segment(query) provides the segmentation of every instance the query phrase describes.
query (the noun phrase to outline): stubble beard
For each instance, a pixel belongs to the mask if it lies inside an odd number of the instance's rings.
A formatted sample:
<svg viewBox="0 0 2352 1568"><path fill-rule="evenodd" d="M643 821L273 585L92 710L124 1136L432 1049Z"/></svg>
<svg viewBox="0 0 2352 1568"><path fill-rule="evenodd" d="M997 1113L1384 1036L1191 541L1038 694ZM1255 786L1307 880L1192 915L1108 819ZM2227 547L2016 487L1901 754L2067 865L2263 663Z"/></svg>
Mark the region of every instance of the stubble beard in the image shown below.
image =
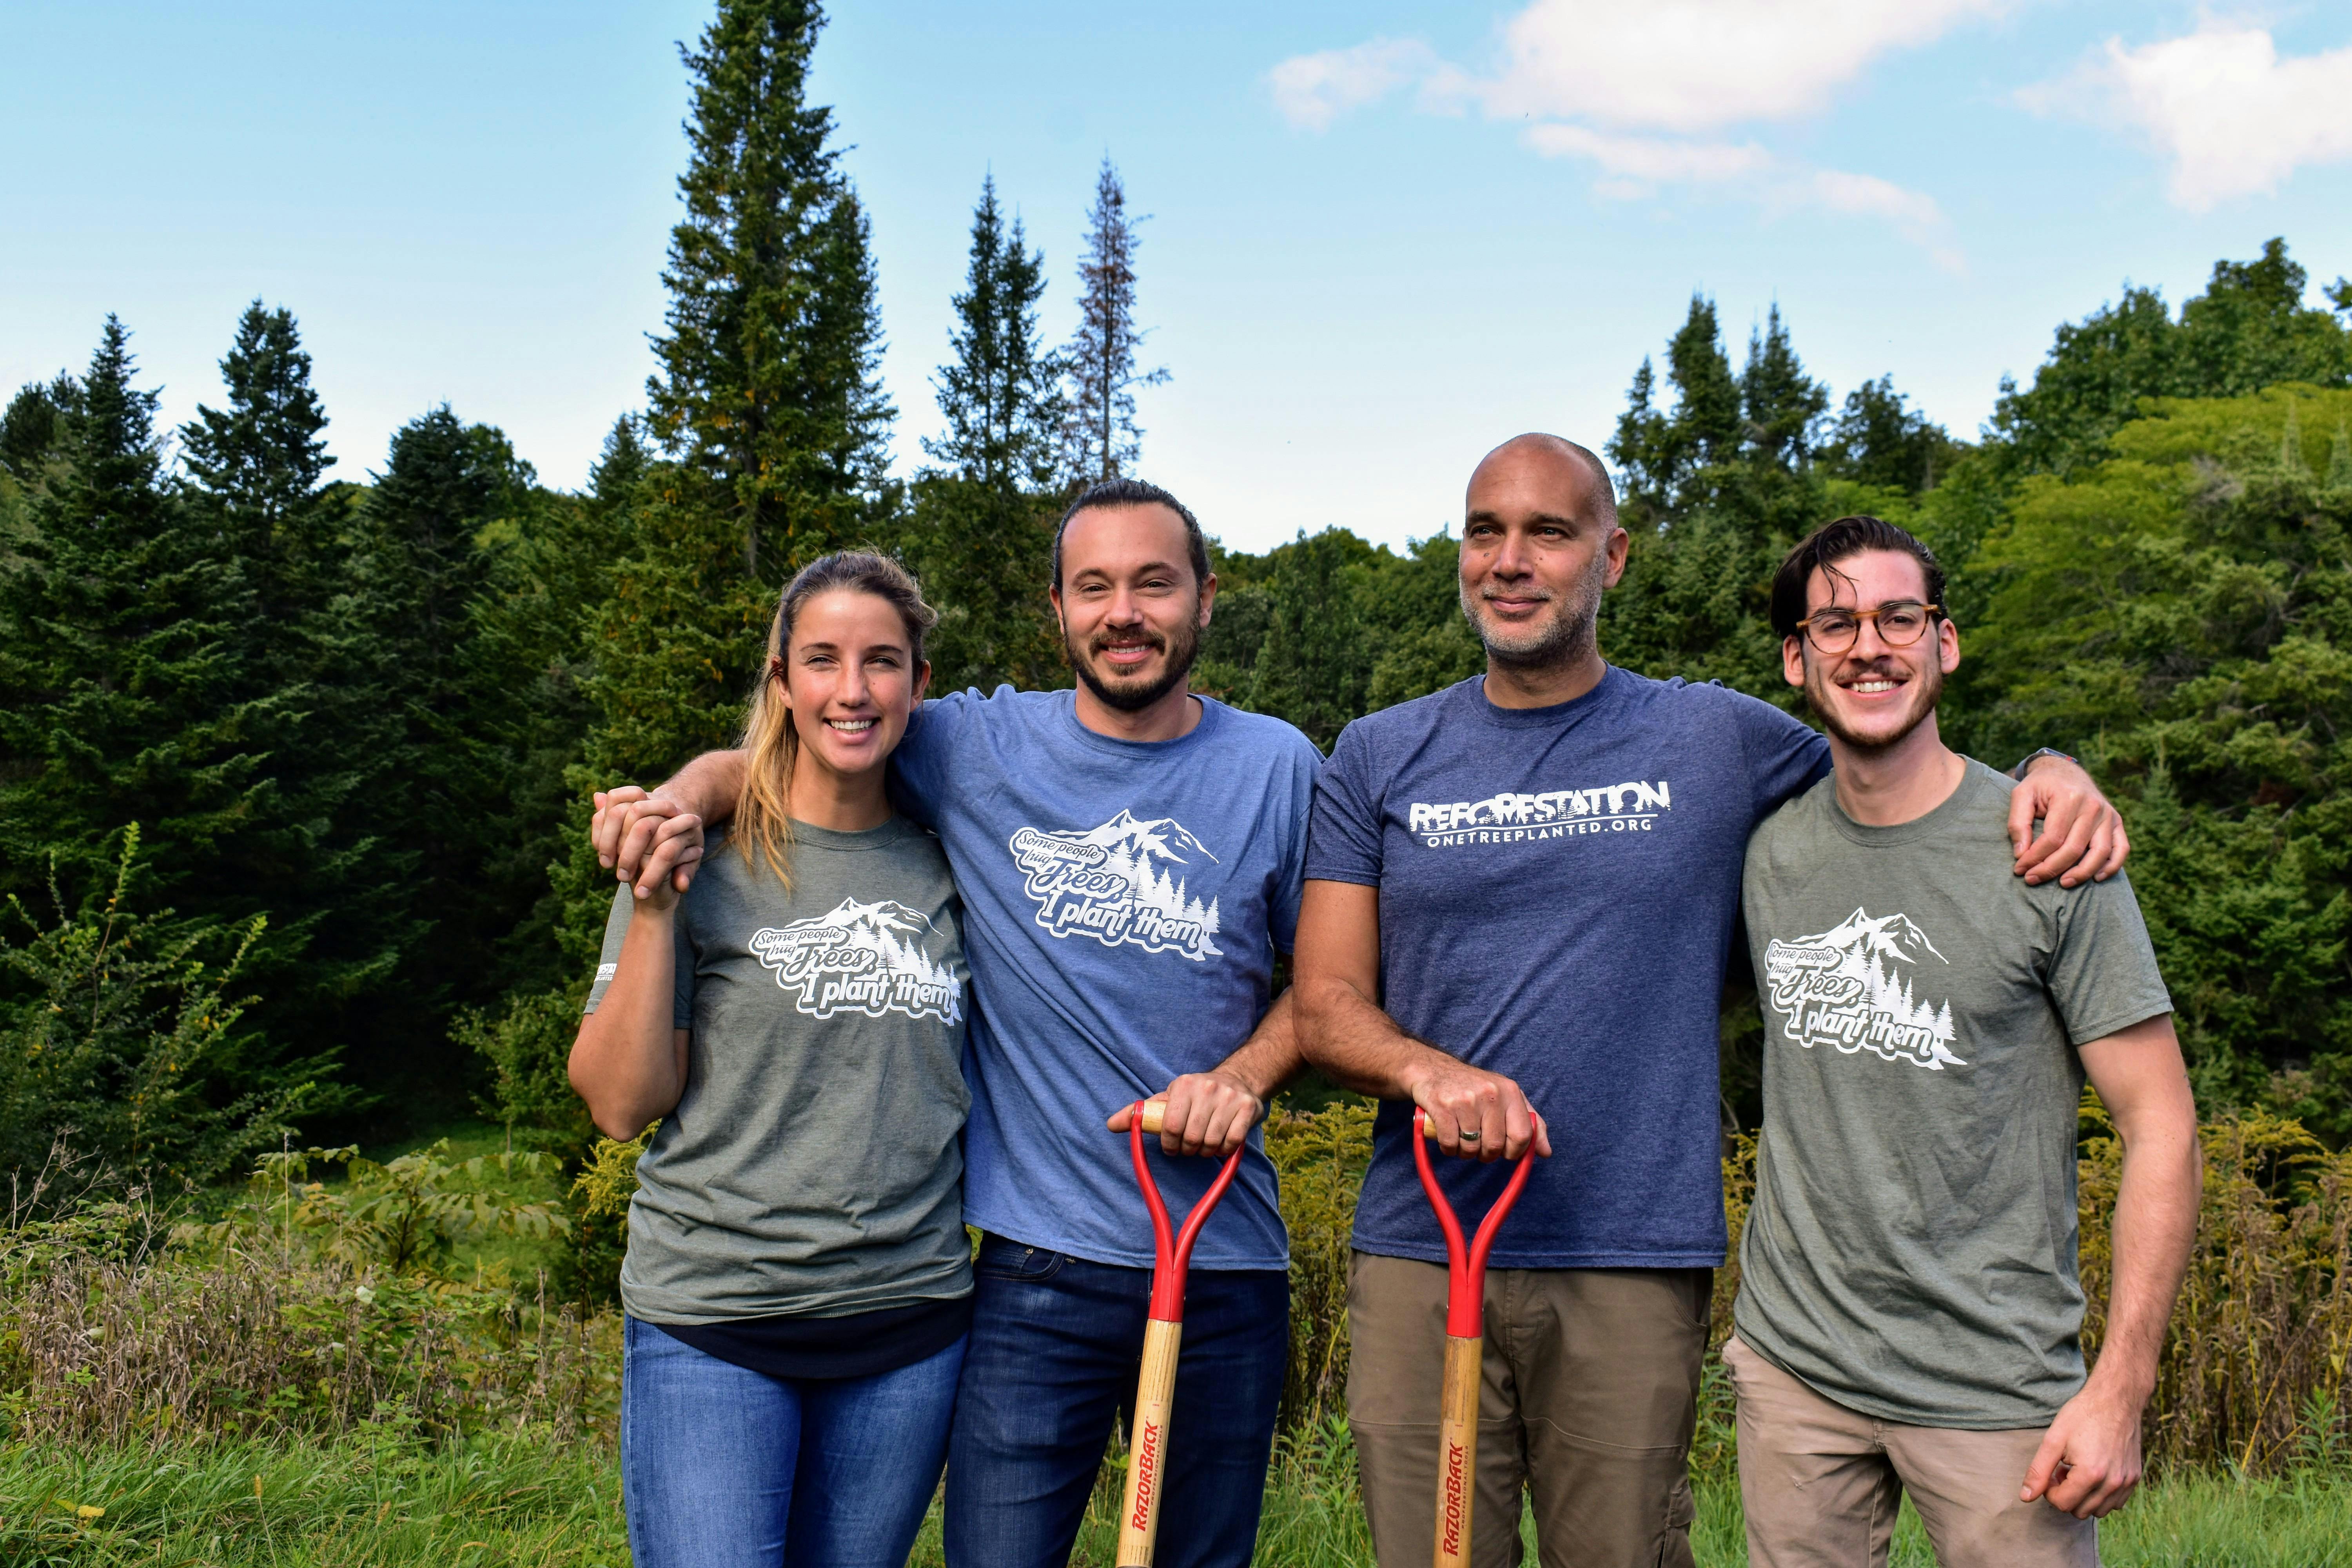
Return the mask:
<svg viewBox="0 0 2352 1568"><path fill-rule="evenodd" d="M1571 666L1597 652L1597 619L1605 586L1607 557L1597 553L1591 565L1556 603L1555 614L1532 626L1507 629L1492 626L1481 612L1484 605L1478 592L1466 584L1457 592L1461 608L1492 664L1515 670L1549 670Z"/></svg>
<svg viewBox="0 0 2352 1568"><path fill-rule="evenodd" d="M1932 661L1925 670L1914 670L1906 691L1911 695L1911 705L1899 727L1890 733L1866 737L1844 727L1825 694L1835 686L1825 669L1808 660L1805 691L1808 704L1830 734L1862 757L1875 757L1895 749L1937 710L1945 679L1939 664ZM1865 674L1888 669L1891 660L1875 662Z"/></svg>
<svg viewBox="0 0 2352 1568"><path fill-rule="evenodd" d="M1085 649L1068 633L1065 635L1066 655L1081 681L1102 703L1119 711L1135 712L1148 708L1184 684L1198 657L1199 639L1196 613L1184 618L1171 635L1148 634L1163 651L1164 660L1160 673L1148 679L1122 681L1108 680L1097 669L1094 656L1108 645L1110 638L1099 633Z"/></svg>

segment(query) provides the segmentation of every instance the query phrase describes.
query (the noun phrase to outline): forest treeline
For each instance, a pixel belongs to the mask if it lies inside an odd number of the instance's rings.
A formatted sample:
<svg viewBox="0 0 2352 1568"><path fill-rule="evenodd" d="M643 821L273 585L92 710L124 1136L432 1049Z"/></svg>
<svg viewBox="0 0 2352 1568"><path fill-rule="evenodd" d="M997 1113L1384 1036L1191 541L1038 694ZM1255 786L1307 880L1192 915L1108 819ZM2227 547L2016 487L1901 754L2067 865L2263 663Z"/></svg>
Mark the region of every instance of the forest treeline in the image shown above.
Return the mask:
<svg viewBox="0 0 2352 1568"><path fill-rule="evenodd" d="M1107 473L1149 473L1134 393L1166 374L1142 366L1137 221L1107 161L1076 253L1079 328L1067 344L1043 337L1047 259L984 179L936 393L943 427L896 477L868 228L830 111L805 98L822 12L796 0L724 0L685 58L694 93L655 374L578 493L544 486L497 427L437 406L407 423L364 477L336 476L296 316L258 300L234 327L217 394L180 430L161 429L125 324L109 318L86 368L25 386L0 426L0 1165L37 1169L61 1127L112 1168L209 1184L288 1137L390 1133L477 1107L575 1159L592 1135L561 1071L613 884L584 850L588 791L656 777L734 734L779 585L815 554L856 542L896 552L941 607L933 688L1067 683L1045 596L1051 525L1074 486ZM2131 819L2140 888L2206 1108L2266 1106L2340 1142L2352 1136L2352 283L2312 305L2307 276L2275 239L2177 307L2139 288L2059 329L2046 360L1971 441L1936 426L1884 376L1838 395L1807 372L1776 309L1737 354L1705 297L1633 378L1615 430L1560 432L1606 447L1634 544L1624 584L1604 603L1603 651L1639 672L1716 679L1789 705L1765 612L1771 567L1818 521L1864 510L1914 528L1945 557L1966 655L1944 710L1958 744L2000 765L2040 744L2082 754ZM1391 551L1338 527L1259 554L1216 551L1222 590L1195 684L1330 742L1349 719L1474 674L1482 658L1457 610L1451 533ZM1727 1082L1735 1113L1753 1121L1753 1015L1727 1008Z"/></svg>

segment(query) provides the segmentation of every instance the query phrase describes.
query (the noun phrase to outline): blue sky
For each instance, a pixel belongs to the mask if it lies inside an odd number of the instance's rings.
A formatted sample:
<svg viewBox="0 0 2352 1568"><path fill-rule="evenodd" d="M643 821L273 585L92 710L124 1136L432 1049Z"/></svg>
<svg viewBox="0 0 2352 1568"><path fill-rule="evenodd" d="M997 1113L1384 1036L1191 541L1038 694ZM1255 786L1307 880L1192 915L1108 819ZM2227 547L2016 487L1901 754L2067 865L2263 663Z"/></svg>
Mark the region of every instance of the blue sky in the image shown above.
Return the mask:
<svg viewBox="0 0 2352 1568"><path fill-rule="evenodd" d="M1532 4L938 4L840 5L818 51L817 96L834 105L874 225L901 466L919 461L975 195L987 170L1048 254L1051 332L1068 331L1076 245L1098 160L1115 159L1145 226L1140 308L1171 383L1141 394L1146 472L1184 495L1228 543L1255 549L1334 522L1394 542L1452 521L1469 467L1493 443L1527 427L1605 440L1633 371L1704 290L1739 341L1777 300L1809 365L1840 394L1882 372L1962 435L1988 414L2004 372L2029 377L2057 323L2098 307L2127 279L2185 298L2221 257L2247 258L2281 233L2320 283L2352 271L2352 16L2340 5L2205 6L2063 0L1537 0ZM173 422L218 395L216 365L243 304L257 295L301 318L343 477L378 468L391 430L437 402L504 427L550 483L578 485L613 417L641 401L687 99L675 46L705 21L703 4L15 4L0 21L0 371L7 385L85 363L105 311L120 311Z"/></svg>

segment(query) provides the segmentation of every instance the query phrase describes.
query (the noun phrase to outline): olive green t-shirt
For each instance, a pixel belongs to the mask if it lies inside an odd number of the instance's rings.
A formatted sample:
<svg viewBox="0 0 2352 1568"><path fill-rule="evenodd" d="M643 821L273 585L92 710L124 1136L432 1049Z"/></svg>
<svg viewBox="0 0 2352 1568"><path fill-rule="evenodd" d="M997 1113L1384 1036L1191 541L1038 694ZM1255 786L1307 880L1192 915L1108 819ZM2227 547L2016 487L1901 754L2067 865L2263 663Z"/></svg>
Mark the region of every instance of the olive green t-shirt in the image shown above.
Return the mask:
<svg viewBox="0 0 2352 1568"><path fill-rule="evenodd" d="M1973 761L1952 796L1920 819L1887 828L1857 825L1838 806L1833 776L1786 805L1751 836L1744 868L1743 910L1765 1023L1763 1121L1756 1195L1741 1244L1736 1328L1749 1346L1838 1405L1904 1425L1994 1430L2044 1426L2084 1379L2079 1331L2084 1301L2077 1272L2076 1120L2084 1072L2075 1048L2171 1009L2136 900L2124 876L2068 889L2016 878L2006 825L2011 781Z"/></svg>
<svg viewBox="0 0 2352 1568"><path fill-rule="evenodd" d="M846 834L793 822L789 892L767 867L715 840L678 908L675 1026L691 1031L687 1087L639 1163L619 1289L627 1312L654 1324L691 1325L780 1315L834 1317L961 1296L971 1290L970 1253L962 1225L961 1131L970 1102L961 1067L968 992L957 895L938 840L902 817L872 830ZM593 1013L611 981L635 902L624 886L615 897L598 976L584 1010Z"/></svg>

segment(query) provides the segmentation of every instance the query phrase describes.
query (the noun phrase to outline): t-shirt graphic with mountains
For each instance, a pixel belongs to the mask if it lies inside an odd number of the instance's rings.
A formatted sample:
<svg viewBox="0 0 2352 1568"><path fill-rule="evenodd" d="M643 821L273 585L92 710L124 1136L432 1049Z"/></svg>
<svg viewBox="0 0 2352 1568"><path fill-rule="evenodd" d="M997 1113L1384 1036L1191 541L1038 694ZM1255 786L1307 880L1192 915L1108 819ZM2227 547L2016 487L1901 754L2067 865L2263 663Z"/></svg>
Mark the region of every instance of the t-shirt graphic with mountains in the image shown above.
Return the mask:
<svg viewBox="0 0 2352 1568"><path fill-rule="evenodd" d="M1010 837L1009 847L1028 897L1036 902L1035 922L1056 937L1091 936L1109 948L1131 943L1150 952L1173 952L1195 962L1224 955L1213 940L1219 931L1218 903L1189 895L1186 871L1219 859L1173 817L1140 820L1124 808L1113 819L1087 831L1058 831L1023 826Z"/></svg>
<svg viewBox="0 0 2352 1568"><path fill-rule="evenodd" d="M787 992L797 992L797 1011L821 1018L855 1012L877 1018L892 1010L913 1017L934 1016L952 1025L961 1019L961 984L956 975L926 951L926 943L944 945L938 931L924 914L889 899L865 904L852 897L824 915L757 931L748 942L750 951Z"/></svg>
<svg viewBox="0 0 2352 1568"><path fill-rule="evenodd" d="M1874 919L1861 907L1829 931L1769 943L1764 980L1770 1007L1779 1015L1784 1037L1807 1047L1827 1044L1848 1055L1866 1048L1885 1060L1906 1062L1934 1070L1968 1064L1950 1049L1956 1037L1948 999L1938 1005L1915 999L1915 976L1926 960L1948 964L1925 931L1902 912Z"/></svg>

